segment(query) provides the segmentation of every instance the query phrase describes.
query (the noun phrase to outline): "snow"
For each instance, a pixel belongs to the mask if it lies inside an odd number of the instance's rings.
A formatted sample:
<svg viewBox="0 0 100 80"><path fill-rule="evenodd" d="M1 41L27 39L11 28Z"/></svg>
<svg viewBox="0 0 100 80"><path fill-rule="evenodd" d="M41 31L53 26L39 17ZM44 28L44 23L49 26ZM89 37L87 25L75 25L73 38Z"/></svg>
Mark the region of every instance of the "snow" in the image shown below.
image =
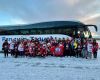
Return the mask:
<svg viewBox="0 0 100 80"><path fill-rule="evenodd" d="M100 49L98 52L98 58L96 59L86 59L71 57L72 58L68 57L51 57L49 56L45 58L41 58L37 57L33 58L27 57L29 58L14 58L9 55L9 56L10 57L6 58L5 59L3 54L0 54L0 80L100 80Z"/></svg>

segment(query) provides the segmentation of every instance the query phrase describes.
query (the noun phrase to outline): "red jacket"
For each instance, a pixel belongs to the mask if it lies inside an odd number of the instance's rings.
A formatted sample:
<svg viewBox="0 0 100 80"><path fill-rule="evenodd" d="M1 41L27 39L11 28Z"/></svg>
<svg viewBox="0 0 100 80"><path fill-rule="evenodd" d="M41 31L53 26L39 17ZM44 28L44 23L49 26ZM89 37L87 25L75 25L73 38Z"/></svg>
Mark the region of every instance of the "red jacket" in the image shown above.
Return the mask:
<svg viewBox="0 0 100 80"><path fill-rule="evenodd" d="M99 46L98 43L94 43L96 44L93 44L93 53L98 51Z"/></svg>
<svg viewBox="0 0 100 80"><path fill-rule="evenodd" d="M55 46L51 46L50 50L51 54L54 54L55 50Z"/></svg>
<svg viewBox="0 0 100 80"><path fill-rule="evenodd" d="M40 50L40 55L44 56L47 55L47 51L45 47L41 47Z"/></svg>

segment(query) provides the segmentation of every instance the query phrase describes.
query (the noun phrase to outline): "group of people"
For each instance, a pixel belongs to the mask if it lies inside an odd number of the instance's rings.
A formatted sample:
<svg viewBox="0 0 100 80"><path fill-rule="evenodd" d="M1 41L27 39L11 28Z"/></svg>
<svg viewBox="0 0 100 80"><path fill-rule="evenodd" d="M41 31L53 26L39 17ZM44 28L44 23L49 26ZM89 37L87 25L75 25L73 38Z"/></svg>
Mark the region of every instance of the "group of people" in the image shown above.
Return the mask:
<svg viewBox="0 0 100 80"><path fill-rule="evenodd" d="M44 57L51 55L49 56L61 56L59 57L67 56L71 56L69 57L73 56L79 58L77 57L87 58L85 59L91 58L89 59L93 58L97 58L98 44L95 39L91 38L76 38L70 39L66 38L68 39L62 38L64 39L58 38L60 39L49 37L51 38L46 38L42 41L40 41L36 38L31 40L25 39L24 41L24 39L16 41L17 40L12 40L11 44L10 42L9 44L7 40L6 39L2 46L3 52L4 50L4 56L7 57L8 57L8 53L12 54L10 55L16 58L19 57L33 57L37 56Z"/></svg>

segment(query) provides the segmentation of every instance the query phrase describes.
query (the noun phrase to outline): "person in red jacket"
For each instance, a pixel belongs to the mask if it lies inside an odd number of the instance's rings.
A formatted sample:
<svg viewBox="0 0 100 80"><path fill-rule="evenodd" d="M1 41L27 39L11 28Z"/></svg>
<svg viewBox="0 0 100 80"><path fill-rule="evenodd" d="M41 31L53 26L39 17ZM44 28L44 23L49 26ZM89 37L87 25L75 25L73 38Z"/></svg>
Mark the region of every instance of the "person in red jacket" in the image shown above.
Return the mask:
<svg viewBox="0 0 100 80"><path fill-rule="evenodd" d="M93 43L93 57L96 58L97 58L97 52L99 47L98 44L94 38Z"/></svg>
<svg viewBox="0 0 100 80"><path fill-rule="evenodd" d="M26 57L29 56L29 46L26 44L24 47L25 51L25 55Z"/></svg>
<svg viewBox="0 0 100 80"><path fill-rule="evenodd" d="M45 57L47 54L47 46L44 44L43 44L40 49L40 55L41 57Z"/></svg>
<svg viewBox="0 0 100 80"><path fill-rule="evenodd" d="M39 54L40 47L40 43L37 41L35 41L35 56L38 56Z"/></svg>
<svg viewBox="0 0 100 80"><path fill-rule="evenodd" d="M32 45L30 44L28 48L29 52L29 56L32 57L33 51Z"/></svg>
<svg viewBox="0 0 100 80"><path fill-rule="evenodd" d="M50 48L50 51L51 55L54 55L55 49L56 48L54 44L52 44Z"/></svg>

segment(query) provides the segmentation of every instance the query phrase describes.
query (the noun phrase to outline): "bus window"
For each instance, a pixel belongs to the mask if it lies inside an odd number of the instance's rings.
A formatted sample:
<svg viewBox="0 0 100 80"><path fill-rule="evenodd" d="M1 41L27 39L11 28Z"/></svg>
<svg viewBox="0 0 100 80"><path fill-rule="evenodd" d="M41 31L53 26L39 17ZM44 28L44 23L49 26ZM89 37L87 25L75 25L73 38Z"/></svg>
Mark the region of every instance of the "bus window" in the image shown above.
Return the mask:
<svg viewBox="0 0 100 80"><path fill-rule="evenodd" d="M29 30L22 30L20 31L22 35L24 35L29 34Z"/></svg>

